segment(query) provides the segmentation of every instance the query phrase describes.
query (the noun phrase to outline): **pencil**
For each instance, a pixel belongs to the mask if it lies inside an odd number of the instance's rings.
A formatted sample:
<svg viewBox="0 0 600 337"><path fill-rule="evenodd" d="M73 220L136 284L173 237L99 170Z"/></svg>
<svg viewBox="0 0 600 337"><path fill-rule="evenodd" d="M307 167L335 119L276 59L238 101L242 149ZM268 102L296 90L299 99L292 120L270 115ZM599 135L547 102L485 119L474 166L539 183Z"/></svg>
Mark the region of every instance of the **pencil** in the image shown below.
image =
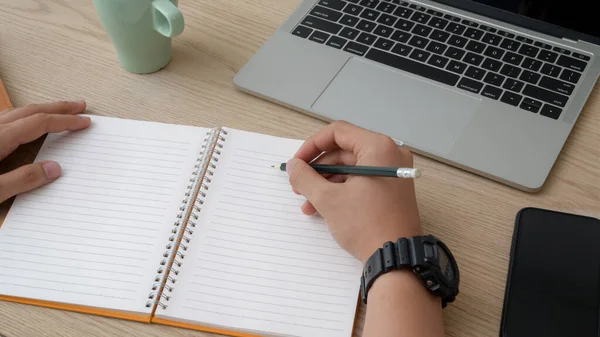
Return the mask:
<svg viewBox="0 0 600 337"><path fill-rule="evenodd" d="M378 167L368 166L339 166L333 165L311 164L310 166L321 174L357 175L362 176L376 176L385 177L408 178L414 179L421 177L421 170L417 168ZM274 168L281 171L286 171L286 163L282 163L271 166Z"/></svg>

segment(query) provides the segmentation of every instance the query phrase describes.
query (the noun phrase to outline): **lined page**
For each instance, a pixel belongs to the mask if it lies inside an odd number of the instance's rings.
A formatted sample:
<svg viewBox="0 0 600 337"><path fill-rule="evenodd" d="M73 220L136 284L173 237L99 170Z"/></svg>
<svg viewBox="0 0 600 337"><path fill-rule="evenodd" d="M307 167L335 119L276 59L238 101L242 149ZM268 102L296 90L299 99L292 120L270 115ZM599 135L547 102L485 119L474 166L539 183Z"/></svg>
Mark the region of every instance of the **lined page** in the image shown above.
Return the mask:
<svg viewBox="0 0 600 337"><path fill-rule="evenodd" d="M218 326L270 335L309 336L351 336L359 292L361 266L359 262L339 247L328 231L322 217L302 215L300 208L305 199L293 193L286 174L272 169L270 165L288 161L303 142L234 130L229 130L222 156L220 156L193 239L167 309L157 311L158 315L201 325Z"/></svg>
<svg viewBox="0 0 600 337"><path fill-rule="evenodd" d="M150 313L151 309L145 306L181 202L207 129L119 119L95 116L91 116L93 125L87 130L49 135L35 161L54 160L61 164L64 172L58 180L44 187L17 197L0 230L0 295L5 295L139 313Z"/></svg>

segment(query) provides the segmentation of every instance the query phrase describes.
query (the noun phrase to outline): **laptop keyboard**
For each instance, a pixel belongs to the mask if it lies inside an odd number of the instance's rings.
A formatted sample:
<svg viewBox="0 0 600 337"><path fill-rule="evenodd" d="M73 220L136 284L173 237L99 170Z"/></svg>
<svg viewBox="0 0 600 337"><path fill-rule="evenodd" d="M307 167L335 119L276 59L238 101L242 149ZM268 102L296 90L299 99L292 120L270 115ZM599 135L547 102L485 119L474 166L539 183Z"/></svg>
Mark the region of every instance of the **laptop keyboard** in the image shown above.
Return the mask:
<svg viewBox="0 0 600 337"><path fill-rule="evenodd" d="M371 60L485 97L554 119L558 119L573 92L591 57L520 36L453 15L399 0L320 0L295 28L292 34L330 47L343 50Z"/></svg>

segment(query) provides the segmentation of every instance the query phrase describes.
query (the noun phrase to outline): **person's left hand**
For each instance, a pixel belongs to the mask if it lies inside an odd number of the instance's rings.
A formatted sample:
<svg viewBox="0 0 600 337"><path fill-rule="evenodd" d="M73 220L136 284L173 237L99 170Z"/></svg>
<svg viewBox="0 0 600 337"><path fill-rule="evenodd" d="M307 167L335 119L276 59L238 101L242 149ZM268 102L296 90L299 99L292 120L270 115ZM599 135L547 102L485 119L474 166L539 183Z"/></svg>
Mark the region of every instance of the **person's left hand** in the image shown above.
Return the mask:
<svg viewBox="0 0 600 337"><path fill-rule="evenodd" d="M4 159L20 145L33 141L47 133L52 133L66 131L77 131L88 127L92 121L87 117L74 116L85 110L86 104L83 100L74 102L59 102L29 105L23 107L7 109L0 112L0 160ZM45 161L24 166L10 172L0 175L0 203L16 195L45 185L57 179L61 173L61 168L58 163L51 161Z"/></svg>

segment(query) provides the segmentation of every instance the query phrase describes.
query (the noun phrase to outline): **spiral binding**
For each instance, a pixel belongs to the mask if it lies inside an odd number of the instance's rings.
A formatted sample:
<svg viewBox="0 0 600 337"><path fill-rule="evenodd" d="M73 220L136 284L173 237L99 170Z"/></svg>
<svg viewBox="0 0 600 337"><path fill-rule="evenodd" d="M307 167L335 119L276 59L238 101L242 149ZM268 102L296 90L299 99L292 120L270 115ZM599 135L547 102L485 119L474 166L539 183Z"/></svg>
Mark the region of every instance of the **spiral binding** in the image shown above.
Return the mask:
<svg viewBox="0 0 600 337"><path fill-rule="evenodd" d="M179 269L182 265L193 234L201 211L214 174L221 150L226 139L227 131L217 128L208 132L201 150L194 166L194 171L188 185L187 190L175 222L159 267L152 287L152 291L148 296L149 301L146 302L146 307L158 306L165 309L169 306L161 301L169 302L170 298L164 291L171 293L177 280L174 276L179 275Z"/></svg>

